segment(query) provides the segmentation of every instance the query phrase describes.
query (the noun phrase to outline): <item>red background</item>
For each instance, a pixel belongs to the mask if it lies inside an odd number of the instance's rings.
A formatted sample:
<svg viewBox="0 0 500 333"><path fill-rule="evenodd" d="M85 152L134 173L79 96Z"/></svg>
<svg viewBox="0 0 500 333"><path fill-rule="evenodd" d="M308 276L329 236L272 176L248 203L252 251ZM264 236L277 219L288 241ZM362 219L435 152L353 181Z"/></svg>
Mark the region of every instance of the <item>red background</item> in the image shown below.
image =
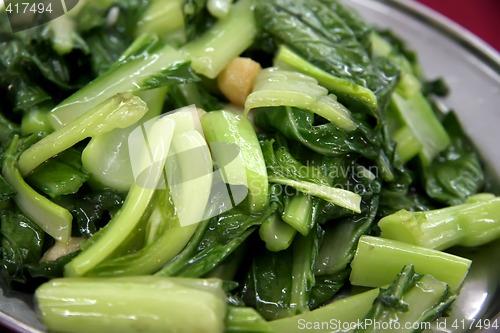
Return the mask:
<svg viewBox="0 0 500 333"><path fill-rule="evenodd" d="M479 37L497 50L500 50L500 0L417 0L439 12L461 25Z"/></svg>

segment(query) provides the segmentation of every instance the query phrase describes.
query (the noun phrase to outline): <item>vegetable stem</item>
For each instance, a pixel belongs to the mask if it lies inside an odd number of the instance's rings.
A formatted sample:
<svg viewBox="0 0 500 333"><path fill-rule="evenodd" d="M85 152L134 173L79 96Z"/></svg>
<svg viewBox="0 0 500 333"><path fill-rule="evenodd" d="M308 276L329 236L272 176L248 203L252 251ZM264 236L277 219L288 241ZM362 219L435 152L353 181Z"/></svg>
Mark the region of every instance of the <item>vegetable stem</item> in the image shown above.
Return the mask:
<svg viewBox="0 0 500 333"><path fill-rule="evenodd" d="M414 136L412 130L408 126L404 126L399 129L393 134L393 139L396 143L396 149L402 163L405 164L415 156L421 151L422 145L418 139Z"/></svg>
<svg viewBox="0 0 500 333"><path fill-rule="evenodd" d="M114 253L125 240L133 233L147 209L155 191L163 176L163 169L173 135L175 123L173 120L167 117L163 117L154 123L148 135L149 147L145 147L145 155L141 160L149 161L151 153L151 160L155 162L149 166L148 172L143 173L147 179L142 179L140 183L133 184L121 209L99 233L97 239L86 249L65 266L65 276L83 276Z"/></svg>
<svg viewBox="0 0 500 333"><path fill-rule="evenodd" d="M349 110L337 101L337 97L331 94L313 78L297 72L273 68L265 69L257 76L254 88L252 92L245 101L245 115L252 109L265 107L282 106L296 107L310 111L326 119L335 125L344 130L349 132L354 130L358 127L351 117Z"/></svg>
<svg viewBox="0 0 500 333"><path fill-rule="evenodd" d="M155 33L162 37L163 36L183 28L184 24L182 8L183 4L183 0L156 0L151 3L146 10L137 24L136 36L146 33Z"/></svg>
<svg viewBox="0 0 500 333"><path fill-rule="evenodd" d="M69 211L51 201L44 196L38 193L26 183L16 165L16 158L13 151L17 145L20 137L15 136L4 158L2 173L8 183L15 191L14 201L22 212L51 236L58 241L65 242L69 241L71 235L72 223L72 216Z"/></svg>
<svg viewBox="0 0 500 333"><path fill-rule="evenodd" d="M269 325L273 332L278 332L299 333L308 328L314 332L323 333L331 332L333 330L331 323L335 324L344 323L355 323L366 315L370 309L379 292L379 289L373 289L366 292L345 298L328 304L320 308L289 317L270 321Z"/></svg>
<svg viewBox="0 0 500 333"><path fill-rule="evenodd" d="M151 89L173 82L185 82L195 78L189 75L188 61L181 53L170 46L162 46L157 37L150 35L141 35L125 52L119 60L107 71L66 99L54 108L49 115L51 125L56 129L63 127L111 97L119 93L134 92L142 90Z"/></svg>
<svg viewBox="0 0 500 333"><path fill-rule="evenodd" d="M279 215L280 214L275 213L265 220L261 226L259 230L259 234L261 239L266 243L266 248L270 251L276 252L284 250L288 248L292 242L296 234L297 230L289 224L283 222Z"/></svg>
<svg viewBox="0 0 500 333"><path fill-rule="evenodd" d="M382 237L429 248L441 250L457 245L468 246L480 246L500 237L500 198L495 198L438 209L420 212L413 212L402 210L381 219L379 225L382 231Z"/></svg>
<svg viewBox="0 0 500 333"><path fill-rule="evenodd" d="M23 175L27 175L38 166L50 158L63 151L71 147L85 138L99 135L110 131L115 128L124 128L133 124L141 118L148 110L147 105L138 97L127 94L114 96L98 105L87 113L70 122L65 126L53 132L27 149L20 155L18 164L20 170Z"/></svg>
<svg viewBox="0 0 500 333"><path fill-rule="evenodd" d="M429 165L433 158L450 144L450 139L446 131L437 118L428 102L425 98L422 93L418 92L410 97L404 97L396 92L392 95L391 106L397 109L404 122L412 132L415 138L420 142L422 146L419 154L420 158L424 165Z"/></svg>
<svg viewBox="0 0 500 333"><path fill-rule="evenodd" d="M375 300L371 310L362 321L363 325L354 331L355 333L380 332L379 327L390 327L391 323L396 319L398 327L397 330L405 333L420 332L424 326L423 323L431 321L443 315L455 299L455 295L450 293L448 285L440 281L429 275L422 275L415 274L413 265L409 265L404 267L395 280L389 287L380 291L379 295Z"/></svg>
<svg viewBox="0 0 500 333"><path fill-rule="evenodd" d="M277 52L275 60L278 67L283 64L287 66L291 67L300 72L308 75L316 79L321 85L334 92L351 96L363 102L372 109L376 110L378 106L377 98L373 92L369 89L333 75L312 64L290 49L290 48L282 44Z"/></svg>
<svg viewBox="0 0 500 333"><path fill-rule="evenodd" d="M126 333L153 332L223 332L226 312L226 298L222 288L222 281L215 279L166 278L151 276L140 276L136 277L102 278L71 278L55 279L40 286L36 291L35 296L42 321L51 331L80 333L93 332L121 332Z"/></svg>
<svg viewBox="0 0 500 333"><path fill-rule="evenodd" d="M232 5L227 16L221 19L205 33L200 37L182 48L191 60L191 65L195 72L202 74L211 79L215 78L226 66L230 61L239 55L253 43L257 30L252 8L253 4L253 0L240 0L236 4Z"/></svg>
<svg viewBox="0 0 500 333"><path fill-rule="evenodd" d="M399 271L406 265L413 264L417 273L428 274L448 284L453 292L458 290L462 284L467 274L471 264L471 260L454 255L438 251L383 238L368 236L361 236L358 245L355 256L351 264L352 271L350 276L350 280L353 285L372 287L380 287L388 284Z"/></svg>
<svg viewBox="0 0 500 333"><path fill-rule="evenodd" d="M298 193L291 197L286 201L284 210L282 216L282 220L291 226L304 236L306 236L309 232L313 226L313 220L312 216L313 210L313 205L311 196L302 193Z"/></svg>
<svg viewBox="0 0 500 333"><path fill-rule="evenodd" d="M246 332L259 333L276 333L275 331L271 330L267 321L254 309L250 307L243 307L229 306L225 324L225 333L242 333Z"/></svg>
<svg viewBox="0 0 500 333"><path fill-rule="evenodd" d="M247 199L249 211L255 213L261 211L266 207L268 200L268 180L265 162L255 131L249 120L241 116L239 116L227 111L213 111L204 115L201 119L202 128L212 151L214 158L226 177L224 181L231 185L242 185L248 187L248 194Z"/></svg>
<svg viewBox="0 0 500 333"><path fill-rule="evenodd" d="M269 182L283 185L290 186L306 194L318 197L344 208L351 210L357 213L361 212L360 208L361 198L359 195L353 192L329 186L303 181L297 181L275 176L269 177Z"/></svg>
<svg viewBox="0 0 500 333"><path fill-rule="evenodd" d="M133 182L133 174L130 159L128 140L129 136L136 127L157 116L161 113L163 106L167 90L166 86L141 92L136 95L147 104L148 110L141 119L130 126L125 128L116 128L106 133L93 137L82 152L82 164L85 170L91 174L91 185L98 188L110 188L116 191L126 193L130 188Z"/></svg>

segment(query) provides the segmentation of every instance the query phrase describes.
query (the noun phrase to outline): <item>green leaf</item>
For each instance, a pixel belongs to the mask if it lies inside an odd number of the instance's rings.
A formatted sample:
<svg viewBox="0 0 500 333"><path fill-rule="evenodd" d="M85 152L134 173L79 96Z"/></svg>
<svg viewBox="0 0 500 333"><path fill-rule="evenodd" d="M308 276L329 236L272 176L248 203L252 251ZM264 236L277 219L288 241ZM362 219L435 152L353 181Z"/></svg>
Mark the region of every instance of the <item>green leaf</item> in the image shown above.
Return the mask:
<svg viewBox="0 0 500 333"><path fill-rule="evenodd" d="M360 101L375 112L387 97L388 90L386 86L393 86L397 78L397 72L391 76L387 75L371 57L367 48L366 26L352 14L335 1L328 1L260 0L256 2L255 16L259 26L276 39L277 44L285 44L314 65L331 74L347 81L372 90L380 101L364 101ZM350 98L340 93L339 98ZM353 28L349 25L353 23Z"/></svg>
<svg viewBox="0 0 500 333"><path fill-rule="evenodd" d="M44 238L44 231L16 209L3 211L0 217L1 225L0 229L2 238L1 241L1 276L3 283L9 287L13 281L24 283L26 280L24 269L27 264L37 263L41 257Z"/></svg>
<svg viewBox="0 0 500 333"><path fill-rule="evenodd" d="M448 205L455 205L461 203L468 197L481 191L485 183L485 177L483 167L478 153L463 130L459 121L455 113L451 112L446 115L443 123L452 141L448 148L446 149L433 160L429 166L423 169L424 186L428 195L439 202Z"/></svg>
<svg viewBox="0 0 500 333"><path fill-rule="evenodd" d="M26 181L36 189L52 198L58 197L62 195L72 194L76 193L88 178L88 174L83 170L81 160L81 152L74 148L71 148L44 163L27 177Z"/></svg>
<svg viewBox="0 0 500 333"><path fill-rule="evenodd" d="M203 238L194 252L191 257L186 260L183 267L174 275L188 277L200 277L209 272L222 262L226 258L248 238L265 220L269 216L276 210L275 206L271 205L260 214L256 215L249 215L239 208L234 208L225 213L211 219L207 229Z"/></svg>
<svg viewBox="0 0 500 333"><path fill-rule="evenodd" d="M64 267L67 263L79 253L79 251L76 251L61 257L53 261L48 261L41 263L37 262L26 265L26 269L31 278L42 278L47 280L59 277L63 275Z"/></svg>
<svg viewBox="0 0 500 333"><path fill-rule="evenodd" d="M122 196L110 190L101 191L90 193L82 196L78 193L73 195L62 198L59 203L71 212L79 234L84 238L88 238L93 235L109 221L110 216L113 216L119 209L123 205L124 199Z"/></svg>

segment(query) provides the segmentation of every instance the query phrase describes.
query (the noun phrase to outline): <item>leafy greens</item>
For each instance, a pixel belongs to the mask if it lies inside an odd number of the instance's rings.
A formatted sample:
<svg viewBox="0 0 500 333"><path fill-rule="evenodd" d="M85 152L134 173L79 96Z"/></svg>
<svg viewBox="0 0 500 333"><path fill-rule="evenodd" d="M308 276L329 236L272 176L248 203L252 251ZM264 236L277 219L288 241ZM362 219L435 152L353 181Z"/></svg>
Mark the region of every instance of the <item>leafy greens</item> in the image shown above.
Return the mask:
<svg viewBox="0 0 500 333"><path fill-rule="evenodd" d="M157 331L189 327L195 331L202 327L181 313L194 304L196 313L216 331L263 332L297 331L297 319L387 320L397 315L401 321L425 322L443 315L453 301L471 264L470 260L439 251L453 245L478 246L499 238L497 213L498 199L492 194L479 194L489 185L481 157L465 133L455 112L439 112L433 98L448 92L442 80L426 81L415 53L394 33L375 29L338 0L111 0L104 2L87 0L66 15L44 25L14 34L9 31L5 12L0 12L0 98L0 154L3 168L0 177L0 277L5 290L35 290L43 322L54 331L70 327L82 331L118 325L125 332L134 332L140 325L129 318L137 318ZM251 86L238 86L243 70L226 73L236 85L224 88L247 91L243 105L229 105L217 77L235 57L250 58L259 65ZM72 318L59 313L89 295L99 305L78 304L80 313ZM377 288L339 300L357 285ZM137 310L123 305L122 296L132 302L138 297ZM98 302L109 302L120 314L116 316ZM143 134L144 142L129 141L134 132ZM471 229L471 233L447 232L451 229ZM158 317L141 318L152 310ZM83 318L81 327L71 321ZM159 314L165 306L170 312Z"/></svg>

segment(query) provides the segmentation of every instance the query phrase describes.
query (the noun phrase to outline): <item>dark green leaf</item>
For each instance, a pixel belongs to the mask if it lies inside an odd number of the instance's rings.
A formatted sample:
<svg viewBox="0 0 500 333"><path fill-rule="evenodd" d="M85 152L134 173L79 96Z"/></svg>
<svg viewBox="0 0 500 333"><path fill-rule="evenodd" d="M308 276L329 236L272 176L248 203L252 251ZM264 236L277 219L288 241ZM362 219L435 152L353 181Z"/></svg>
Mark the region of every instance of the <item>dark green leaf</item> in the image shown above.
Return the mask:
<svg viewBox="0 0 500 333"><path fill-rule="evenodd" d="M468 197L481 191L484 186L485 180L484 172L479 155L463 130L457 117L452 111L445 116L443 123L452 141L449 147L436 157L429 166L423 169L425 189L428 195L442 204L453 205L461 203Z"/></svg>
<svg viewBox="0 0 500 333"><path fill-rule="evenodd" d="M288 139L301 143L311 150L319 154L330 157L334 157L350 155L359 155L374 162L377 166L381 177L386 178L391 176L395 178L394 173L398 171L394 165L394 155L386 155L385 138L377 128L373 129L361 115L353 115L356 120L358 127L355 131L348 133L338 128L331 123L315 124L314 115L310 112L294 108L286 107L274 107L272 108L264 108L255 110L255 124L261 128L270 131L278 131ZM390 154L395 154L392 150Z"/></svg>
<svg viewBox="0 0 500 333"><path fill-rule="evenodd" d="M322 276L325 275L334 275L338 274L346 269L352 260L360 237L370 232L375 224L375 219L379 202L378 195L374 194L369 197L365 196L362 205L362 213L336 220L334 222L323 225L325 233L319 252L315 267L316 275Z"/></svg>
<svg viewBox="0 0 500 333"><path fill-rule="evenodd" d="M368 27L349 10L341 5L336 1L326 1L314 0L310 1L280 0L258 0L256 4L255 15L259 28L276 38L276 44L285 44L314 65L335 76L372 90L380 99L385 100L396 82L397 78L397 71L391 70L391 76L379 67L370 56L368 39L369 31ZM341 99L350 97L334 91Z"/></svg>
<svg viewBox="0 0 500 333"><path fill-rule="evenodd" d="M12 210L3 210L1 217L1 234L2 238L1 243L1 267L0 272L3 283L9 287L13 281L24 283L26 280L24 269L27 264L37 263L41 257L44 239L44 234L43 230L18 211L14 209Z"/></svg>
<svg viewBox="0 0 500 333"><path fill-rule="evenodd" d="M417 191L413 186L407 191L392 191L384 189L381 193L379 209L377 214L380 218L394 213L402 209L410 211L423 211L438 208L431 201L431 199L423 191Z"/></svg>
<svg viewBox="0 0 500 333"><path fill-rule="evenodd" d="M186 33L188 41L194 39L199 35L208 29L215 21L215 20L209 13L206 7L207 3L207 0L184 0L183 8L184 18Z"/></svg>
<svg viewBox="0 0 500 333"><path fill-rule="evenodd" d="M217 97L212 94L200 83L189 83L170 86L167 103L171 104L171 109L175 109L190 105L194 105L206 111L220 110L224 109L224 105Z"/></svg>
<svg viewBox="0 0 500 333"><path fill-rule="evenodd" d="M12 198L16 193L16 192L4 178L1 174L0 176L0 202L4 202Z"/></svg>
<svg viewBox="0 0 500 333"><path fill-rule="evenodd" d="M92 52L90 54L90 60L94 75L97 76L107 71L126 49L129 44L130 44L131 40L115 29L107 29L101 28L101 29L90 34L86 40L89 48Z"/></svg>
<svg viewBox="0 0 500 333"><path fill-rule="evenodd" d="M76 251L61 257L53 261L48 261L41 263L36 263L28 264L26 267L28 274L33 278L39 278L50 279L59 277L63 276L64 270L64 266L80 252Z"/></svg>
<svg viewBox="0 0 500 333"><path fill-rule="evenodd" d="M318 228L318 232L310 232L308 236L297 235L294 239L292 246L283 251L275 252L267 251L264 247L260 247L256 250L241 294L245 304L255 307L260 314L267 320L273 320L290 316L307 311L309 307L309 296L314 285L315 281L313 269L318 251L318 244L322 236L321 228Z"/></svg>
<svg viewBox="0 0 500 333"><path fill-rule="evenodd" d="M255 250L253 259L242 294L242 298L247 305L255 308L265 319L270 320L287 317L293 314L290 307L292 284L293 247L290 247L284 251L276 252L271 252L262 247Z"/></svg>
<svg viewBox="0 0 500 333"><path fill-rule="evenodd" d="M337 294L340 289L348 282L348 278L350 273L350 268L346 268L346 269L335 274L329 275L320 276L316 276L315 280L316 282L311 292L309 303L310 308L313 309L318 307L330 300L333 296Z"/></svg>
<svg viewBox="0 0 500 333"><path fill-rule="evenodd" d="M273 204L259 215L249 215L245 213L238 208L234 208L225 213L211 219L205 234L198 247L191 257L187 259L183 266L176 275L190 277L199 277L209 272L213 269L238 248L256 229L266 218L275 212L276 208Z"/></svg>
<svg viewBox="0 0 500 333"><path fill-rule="evenodd" d="M62 195L72 194L76 193L89 177L87 173L83 169L81 162L81 152L75 148L71 148L51 159L50 159L35 170L25 180L36 189L52 198L58 197Z"/></svg>
<svg viewBox="0 0 500 333"><path fill-rule="evenodd" d="M72 213L74 221L76 225L77 234L87 238L91 237L93 235L109 221L111 216L115 214L123 204L124 198L120 195L110 190L104 190L106 191L92 193L85 195L82 197L78 194L61 198L58 203L67 209Z"/></svg>

